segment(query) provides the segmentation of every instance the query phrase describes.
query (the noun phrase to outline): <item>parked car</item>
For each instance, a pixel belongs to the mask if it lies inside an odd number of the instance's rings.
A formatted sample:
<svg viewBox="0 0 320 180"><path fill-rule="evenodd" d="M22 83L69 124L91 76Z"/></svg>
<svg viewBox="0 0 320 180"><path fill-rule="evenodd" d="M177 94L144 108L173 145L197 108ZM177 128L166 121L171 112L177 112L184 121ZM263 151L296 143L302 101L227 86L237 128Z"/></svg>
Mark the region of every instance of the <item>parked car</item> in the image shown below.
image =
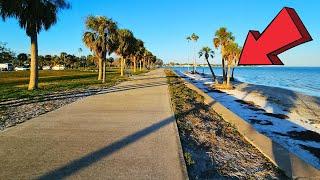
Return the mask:
<svg viewBox="0 0 320 180"><path fill-rule="evenodd" d="M30 70L30 67L27 65L23 65L25 66L15 67L15 71L23 71Z"/></svg>
<svg viewBox="0 0 320 180"><path fill-rule="evenodd" d="M12 63L1 63L0 66L0 71L13 71L14 69L14 67Z"/></svg>
<svg viewBox="0 0 320 180"><path fill-rule="evenodd" d="M65 66L63 65L55 65L57 66L53 66L52 69L53 70L64 70L65 68Z"/></svg>
<svg viewBox="0 0 320 180"><path fill-rule="evenodd" d="M51 67L49 66L44 66L43 65L42 70L51 70Z"/></svg>

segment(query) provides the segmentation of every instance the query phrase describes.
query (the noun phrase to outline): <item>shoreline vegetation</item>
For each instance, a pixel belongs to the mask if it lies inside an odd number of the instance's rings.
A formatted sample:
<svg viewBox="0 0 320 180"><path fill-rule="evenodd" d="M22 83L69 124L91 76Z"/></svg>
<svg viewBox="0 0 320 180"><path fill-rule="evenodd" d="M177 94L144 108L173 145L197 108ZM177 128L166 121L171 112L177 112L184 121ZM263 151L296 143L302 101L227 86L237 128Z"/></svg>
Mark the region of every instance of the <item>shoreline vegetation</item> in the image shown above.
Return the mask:
<svg viewBox="0 0 320 180"><path fill-rule="evenodd" d="M189 176L190 179L207 179L214 178L225 179L236 178L245 179L249 178L260 179L272 179L276 178L281 179L287 179L287 177L261 153L242 137L234 126L224 120L207 105L203 101L203 97L185 86L183 81L172 71L167 69L166 73L168 81L172 104L176 118Z"/></svg>

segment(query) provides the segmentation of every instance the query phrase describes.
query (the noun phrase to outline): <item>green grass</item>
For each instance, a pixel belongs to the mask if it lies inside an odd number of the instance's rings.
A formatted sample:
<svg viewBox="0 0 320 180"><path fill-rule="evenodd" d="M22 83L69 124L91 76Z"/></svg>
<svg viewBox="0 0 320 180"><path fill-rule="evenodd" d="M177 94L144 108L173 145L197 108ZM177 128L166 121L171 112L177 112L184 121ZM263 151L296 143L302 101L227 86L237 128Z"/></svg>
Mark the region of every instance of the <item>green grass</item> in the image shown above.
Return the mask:
<svg viewBox="0 0 320 180"><path fill-rule="evenodd" d="M74 70L52 71L39 71L39 89L34 91L29 91L27 90L29 79L29 71L5 72L0 72L0 101L12 99L31 98L37 96L43 96L55 92L67 91L87 88L90 87L109 87L114 85L119 82L127 80L127 77L121 77L119 71L116 69L109 69L108 67L106 75L106 83L104 84L97 80L97 72L84 71ZM146 71L135 73L136 74L144 73Z"/></svg>

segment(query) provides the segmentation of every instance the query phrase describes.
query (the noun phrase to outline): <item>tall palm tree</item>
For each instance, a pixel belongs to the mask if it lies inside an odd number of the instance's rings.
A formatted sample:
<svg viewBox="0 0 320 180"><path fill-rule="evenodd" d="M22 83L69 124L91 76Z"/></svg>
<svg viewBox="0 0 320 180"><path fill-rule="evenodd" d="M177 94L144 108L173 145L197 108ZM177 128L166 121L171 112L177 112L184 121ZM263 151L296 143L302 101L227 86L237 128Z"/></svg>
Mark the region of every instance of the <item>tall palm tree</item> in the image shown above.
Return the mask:
<svg viewBox="0 0 320 180"><path fill-rule="evenodd" d="M103 84L105 81L106 55L111 53L115 50L117 27L116 23L111 19L108 18L104 16L89 16L86 21L85 23L88 31L84 33L83 37L83 41L86 46L90 49L99 60L98 66L99 68L98 80L102 80Z"/></svg>
<svg viewBox="0 0 320 180"><path fill-rule="evenodd" d="M144 47L144 42L142 40L138 39L135 40L134 50L132 55L133 61L133 71L136 72L136 68L137 66L136 61L137 63L137 58L141 57L142 54L141 49L142 51L142 47Z"/></svg>
<svg viewBox="0 0 320 180"><path fill-rule="evenodd" d="M231 32L228 32L227 29L228 28L222 27L215 32L215 36L213 40L214 47L216 48L216 49L220 47L221 49L222 61L223 79L224 83L226 82L227 76L225 68L225 48L230 41L234 41L235 38L234 37Z"/></svg>
<svg viewBox="0 0 320 180"><path fill-rule="evenodd" d="M117 45L116 54L120 56L121 77L122 75L123 77L124 73L125 59L129 57L131 55L134 50L135 40L133 34L130 30L124 29L119 29L117 33L118 34L117 39Z"/></svg>
<svg viewBox="0 0 320 180"><path fill-rule="evenodd" d="M240 57L241 51L241 49L238 44L232 41L231 41L226 45L225 50L225 55L227 62L227 67L228 71L227 76L227 86L230 86L230 68L235 66L237 62Z"/></svg>
<svg viewBox="0 0 320 180"><path fill-rule="evenodd" d="M66 64L66 58L68 54L65 52L61 52L60 55L60 62L62 62L65 66Z"/></svg>
<svg viewBox="0 0 320 180"><path fill-rule="evenodd" d="M231 76L230 80L233 81L234 81L234 72L235 68L237 65L239 61L240 56L242 51L242 47L238 46L236 50L236 54L235 57L236 57L234 65L232 68L231 72Z"/></svg>
<svg viewBox="0 0 320 180"><path fill-rule="evenodd" d="M136 43L136 47L135 58L136 58L135 60L136 62L137 58L139 58L140 66L140 72L141 70L141 58L143 57L144 49L145 49L144 47L144 43L143 41L138 39Z"/></svg>
<svg viewBox="0 0 320 180"><path fill-rule="evenodd" d="M189 50L190 45L189 44L191 40L191 36L187 36L186 39L188 43L188 50L187 55L188 53L188 61L187 59L188 63L188 67L187 65L188 71L189 73L189 67L190 61L189 63L190 59L190 48Z"/></svg>
<svg viewBox="0 0 320 180"><path fill-rule="evenodd" d="M153 68L155 67L155 65L157 58L156 56L152 55L151 58L150 63L151 61L151 66L150 64L151 68Z"/></svg>
<svg viewBox="0 0 320 180"><path fill-rule="evenodd" d="M147 69L150 69L150 61L153 55L149 50L145 50L144 55L144 62L147 63Z"/></svg>
<svg viewBox="0 0 320 180"><path fill-rule="evenodd" d="M5 19L11 17L17 19L21 28L25 29L26 33L31 39L31 57L30 78L28 90L33 90L38 88L38 36L39 32L43 29L47 30L53 25L57 22L57 14L59 10L63 9L67 9L70 7L69 3L64 0L0 0L0 15L4 21Z"/></svg>
<svg viewBox="0 0 320 180"><path fill-rule="evenodd" d="M194 42L194 52L195 54L195 46L196 48L195 43L198 41L199 37L199 36L194 33L193 32L191 36L190 36L192 41ZM193 73L197 72L196 71L196 57L194 54L193 66Z"/></svg>
<svg viewBox="0 0 320 180"><path fill-rule="evenodd" d="M144 53L146 50L146 49L143 45L141 48L140 46L139 53L140 53L139 56L140 57L139 64L139 70L142 71L142 67L143 68L145 67L141 64L144 63Z"/></svg>
<svg viewBox="0 0 320 180"><path fill-rule="evenodd" d="M203 56L204 56L207 62L213 77L214 82L216 79L215 73L214 73L210 63L208 59L209 59L209 57L213 58L214 56L214 51L212 50L208 47L204 47L200 50L199 54L199 58Z"/></svg>
<svg viewBox="0 0 320 180"><path fill-rule="evenodd" d="M143 56L143 67L144 69L147 68L146 62L148 58L149 51L146 49L144 49Z"/></svg>

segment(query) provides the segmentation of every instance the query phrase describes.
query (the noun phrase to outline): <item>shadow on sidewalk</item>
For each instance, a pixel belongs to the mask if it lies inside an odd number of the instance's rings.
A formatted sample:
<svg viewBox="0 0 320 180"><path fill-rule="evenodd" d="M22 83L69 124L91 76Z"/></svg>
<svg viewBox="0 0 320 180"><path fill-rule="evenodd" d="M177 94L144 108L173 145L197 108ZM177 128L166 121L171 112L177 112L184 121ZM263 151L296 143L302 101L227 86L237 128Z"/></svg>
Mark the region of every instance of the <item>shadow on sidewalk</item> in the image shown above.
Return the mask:
<svg viewBox="0 0 320 180"><path fill-rule="evenodd" d="M86 155L65 165L61 167L51 171L37 178L38 179L60 179L65 178L85 168L90 166L100 160L106 157L111 155L117 151L141 139L142 138L151 134L166 126L175 121L175 118L171 116L165 119L150 126L124 138L114 142L110 144L103 148Z"/></svg>
<svg viewBox="0 0 320 180"><path fill-rule="evenodd" d="M41 180L50 179L62 179L72 175L81 170L92 165L93 164L106 157L109 156L127 146L134 143L139 140L157 131L171 123L175 122L175 116L171 116L169 117L151 125L151 126L145 128L130 135L112 143L96 151L92 152L61 167L53 170L37 178L37 179ZM191 113L197 109L193 108L192 109L175 115L176 116L186 116L186 114ZM212 106L215 102L208 105Z"/></svg>

